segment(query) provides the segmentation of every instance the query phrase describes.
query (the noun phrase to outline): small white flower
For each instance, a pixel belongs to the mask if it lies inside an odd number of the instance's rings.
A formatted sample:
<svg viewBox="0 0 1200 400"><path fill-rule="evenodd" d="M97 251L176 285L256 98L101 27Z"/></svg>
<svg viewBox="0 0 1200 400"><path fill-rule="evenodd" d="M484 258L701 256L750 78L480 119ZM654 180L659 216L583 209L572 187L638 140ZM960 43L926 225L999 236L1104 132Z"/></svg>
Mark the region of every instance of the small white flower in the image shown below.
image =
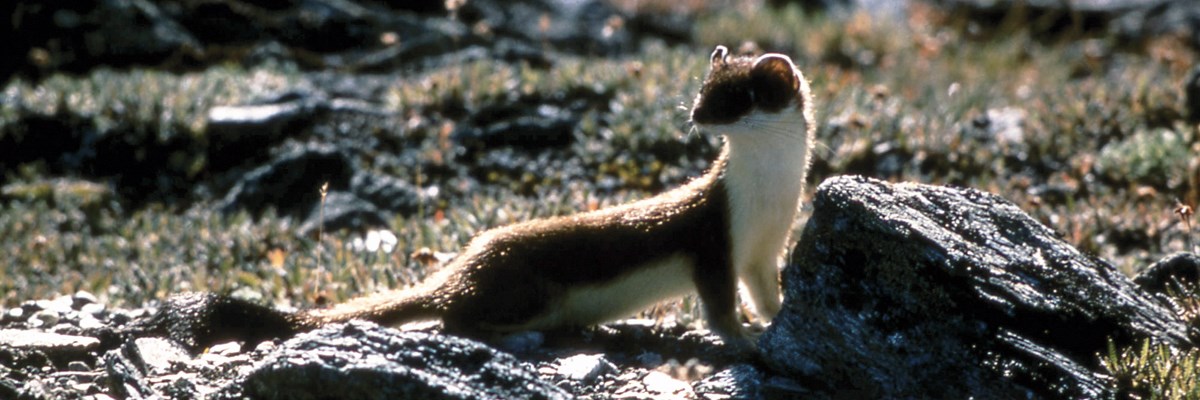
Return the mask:
<svg viewBox="0 0 1200 400"><path fill-rule="evenodd" d="M394 233L389 230L372 230L367 232L365 240L361 238L357 238L352 242L352 246L358 251L376 252L381 249L386 253L391 253L396 247L398 240Z"/></svg>

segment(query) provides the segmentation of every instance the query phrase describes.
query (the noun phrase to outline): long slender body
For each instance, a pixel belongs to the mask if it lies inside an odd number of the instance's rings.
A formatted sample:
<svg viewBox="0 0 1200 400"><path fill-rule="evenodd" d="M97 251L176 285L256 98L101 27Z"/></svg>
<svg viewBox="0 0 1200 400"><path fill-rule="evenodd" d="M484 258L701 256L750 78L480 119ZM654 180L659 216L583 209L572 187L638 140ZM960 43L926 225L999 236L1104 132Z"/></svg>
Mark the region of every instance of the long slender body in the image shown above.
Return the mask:
<svg viewBox="0 0 1200 400"><path fill-rule="evenodd" d="M346 302L329 309L305 311L293 316L297 324L305 328L357 318L395 324L418 319L441 319L447 330L471 333L505 332L591 325L622 317L660 301L696 291L703 302L709 326L727 340L744 345L749 343L737 317L738 281L742 281L759 316L768 321L780 310L778 266L799 206L812 143L813 113L807 82L786 56L770 54L756 58L730 57L722 46L711 55L712 68L695 103L691 119L701 130L725 136L724 148L710 169L702 176L681 187L644 200L592 212L515 224L480 233L447 268L417 288L376 294Z"/></svg>
<svg viewBox="0 0 1200 400"><path fill-rule="evenodd" d="M284 335L336 322L365 318L385 325L439 318L447 331L476 335L591 325L626 316L662 300L696 291L703 303L709 327L735 347L754 347L738 318L738 285L740 281L761 320L771 320L780 309L779 266L799 204L813 140L813 110L807 82L786 56L769 54L758 57L730 57L723 46L712 52L711 67L693 107L691 120L703 131L724 136L724 147L709 171L681 187L647 199L597 211L515 224L480 233L449 265L416 288L374 294L322 309L285 314L226 297L211 295L179 295L172 298L147 327L166 330L169 335L196 350L221 338L239 337L248 340Z"/></svg>

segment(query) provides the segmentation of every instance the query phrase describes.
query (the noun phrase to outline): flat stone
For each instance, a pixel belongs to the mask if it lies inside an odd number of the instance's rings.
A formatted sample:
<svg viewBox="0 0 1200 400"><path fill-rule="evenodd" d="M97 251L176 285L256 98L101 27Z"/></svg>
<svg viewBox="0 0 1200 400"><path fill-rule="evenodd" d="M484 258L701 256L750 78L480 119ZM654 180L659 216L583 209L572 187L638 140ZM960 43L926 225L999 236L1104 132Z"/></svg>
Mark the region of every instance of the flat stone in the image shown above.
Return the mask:
<svg viewBox="0 0 1200 400"><path fill-rule="evenodd" d="M14 348L39 350L49 352L81 352L95 349L101 342L97 339L92 337L69 335L29 330L0 329L0 346L9 346Z"/></svg>
<svg viewBox="0 0 1200 400"><path fill-rule="evenodd" d="M191 359L191 358L185 349L179 345L167 339L156 337L145 337L134 340L136 350L140 358L148 369L148 373L159 374L163 374L171 371L173 364L185 362Z"/></svg>
<svg viewBox="0 0 1200 400"><path fill-rule="evenodd" d="M559 367L556 374L571 380L581 382L586 382L593 381L603 374L612 373L616 372L615 366L605 359L604 355L600 354L580 354L559 360Z"/></svg>

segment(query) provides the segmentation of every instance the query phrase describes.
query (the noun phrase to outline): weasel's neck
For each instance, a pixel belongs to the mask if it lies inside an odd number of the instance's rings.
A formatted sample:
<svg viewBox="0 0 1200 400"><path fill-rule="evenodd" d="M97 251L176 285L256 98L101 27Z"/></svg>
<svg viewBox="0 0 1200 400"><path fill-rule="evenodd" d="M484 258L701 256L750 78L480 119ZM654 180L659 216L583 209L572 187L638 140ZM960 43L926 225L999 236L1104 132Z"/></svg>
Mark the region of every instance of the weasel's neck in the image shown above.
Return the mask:
<svg viewBox="0 0 1200 400"><path fill-rule="evenodd" d="M736 131L726 133L723 154L725 165L721 178L728 192L730 212L730 225L735 265L744 267L757 263L769 263L775 266L786 247L803 191L811 146L811 135L801 113L785 113L765 122L759 119L750 132Z"/></svg>

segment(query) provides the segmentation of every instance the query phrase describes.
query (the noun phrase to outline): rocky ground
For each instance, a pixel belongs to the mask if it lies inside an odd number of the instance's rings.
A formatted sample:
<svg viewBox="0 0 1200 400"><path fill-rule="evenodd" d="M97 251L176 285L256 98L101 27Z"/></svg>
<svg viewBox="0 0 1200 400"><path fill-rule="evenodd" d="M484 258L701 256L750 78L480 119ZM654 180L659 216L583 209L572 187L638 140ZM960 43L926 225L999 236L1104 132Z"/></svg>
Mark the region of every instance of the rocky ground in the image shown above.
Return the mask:
<svg viewBox="0 0 1200 400"><path fill-rule="evenodd" d="M394 3L367 1L126 0L103 2L8 2L0 7L10 19L0 77L0 252L9 258L0 276L0 398L282 397L283 379L330 367L288 363L327 344L321 336L341 332L375 353L345 353L365 382L409 382L394 388L461 398L475 388L504 387L537 397L720 397L877 395L918 396L932 384L948 396L966 393L1030 394L1167 393L1196 379L1155 372L1149 349L1187 349L1194 340L1192 299L1170 279L1189 279L1195 246L1187 210L1200 203L1200 70L1194 67L1200 41L1199 12L1185 0L1079 2L1069 11L1059 2L915 1L887 7L872 1L770 2L487 1ZM990 232L1021 252L1061 239L1035 259L945 246L931 269L937 284L905 299L891 280L897 267L882 265L863 276L832 275L829 260L792 259L794 281L879 282L835 293L793 282L791 298L825 298L841 307L796 303L790 310L827 315L831 325L782 323L763 343L784 359L738 362L698 329L695 300L670 303L603 330L521 340L502 351L424 331L405 334L360 323L289 341L224 345L195 356L167 341L132 338L121 330L153 312L168 294L194 290L226 293L284 307L304 307L418 281L477 231L507 222L600 207L657 192L698 174L715 154L718 140L688 132L685 111L704 71L704 56L718 43L752 52L779 51L795 57L817 91L819 128L812 186L842 173L973 188L1003 196L1055 233L1027 245L1005 228ZM472 353L530 385L485 385L452 379L414 384L412 365ZM1076 323L1098 333L1076 344L1036 332L1065 330ZM917 225L973 232L988 228L934 218ZM1080 268L1142 276L1138 293L1116 276L1080 274ZM469 362L458 361L428 376L462 377ZM840 194L850 199L885 190L866 184ZM941 385L933 371L960 373L955 385ZM386 356L414 346L424 353L413 360ZM925 325L919 321L953 319L933 312L961 315L954 325ZM978 268L1012 280L967 279ZM1191 353L1171 350L1163 362L1190 361ZM859 337L831 335L845 325L861 327ZM937 357L910 352L915 342L940 351ZM929 303L929 298L954 298L967 309ZM1021 325L1030 314L1059 323ZM1001 372L1004 385L975 386ZM1069 297L1070 285L1084 285L1085 298ZM837 366L851 359L871 369ZM978 318L979 309L1009 317ZM1100 326L1078 322L1102 314Z"/></svg>
<svg viewBox="0 0 1200 400"><path fill-rule="evenodd" d="M487 344L428 331L402 331L355 320L286 338L222 342L210 346L169 339L151 329L160 310L110 310L85 291L49 301L30 301L7 311L0 322L0 393L10 398L611 398L898 398L902 397L1093 398L1175 395L1194 391L1196 376L1184 375L1182 386L1146 386L1115 349L1146 343L1191 355L1199 334L1193 312L1176 290L1197 285L1200 257L1185 253L1165 259L1137 278L1137 285L1110 264L1080 253L1005 199L973 190L910 184L891 184L859 176L828 179L815 194L814 213L784 275L785 308L758 341L760 353L748 356L734 352L710 336L680 328L666 329L655 322L610 324L580 332L524 333ZM681 367L666 360L690 360Z"/></svg>

